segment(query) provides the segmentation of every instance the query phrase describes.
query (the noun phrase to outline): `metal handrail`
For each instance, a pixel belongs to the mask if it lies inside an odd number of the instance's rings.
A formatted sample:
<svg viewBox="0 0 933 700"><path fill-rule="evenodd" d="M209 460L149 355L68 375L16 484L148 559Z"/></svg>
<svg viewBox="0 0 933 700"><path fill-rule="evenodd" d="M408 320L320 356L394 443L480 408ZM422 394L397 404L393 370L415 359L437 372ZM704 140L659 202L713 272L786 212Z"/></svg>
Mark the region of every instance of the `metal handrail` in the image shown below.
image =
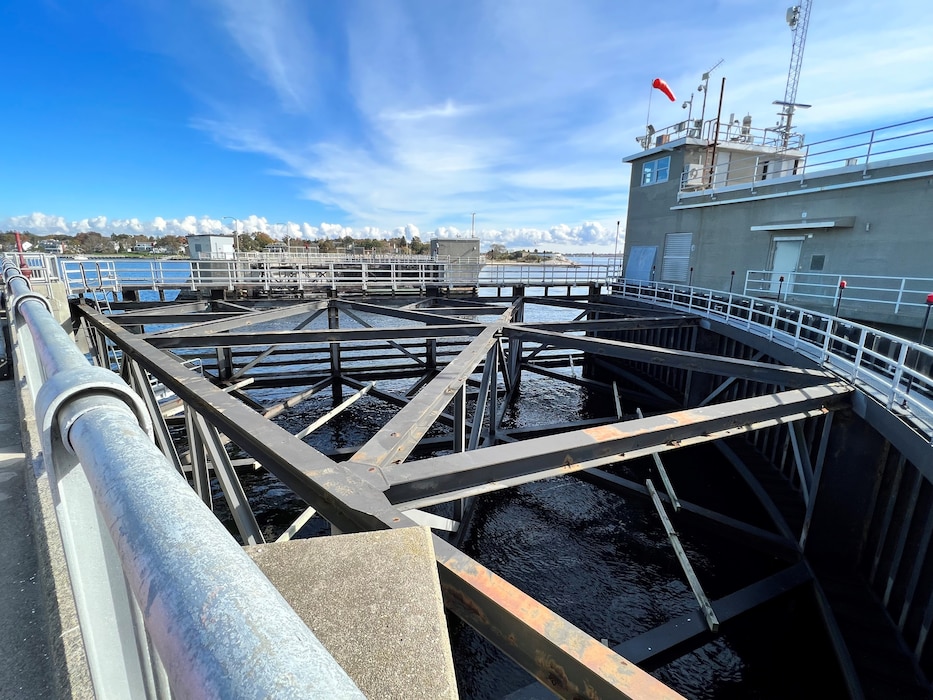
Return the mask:
<svg viewBox="0 0 933 700"><path fill-rule="evenodd" d="M491 264L484 267L480 275L480 286L506 286L516 284L527 286L550 285L586 286L590 284L606 285L621 274L621 256L616 260L603 263L581 264Z"/></svg>
<svg viewBox="0 0 933 700"><path fill-rule="evenodd" d="M59 280L59 270L56 256L38 252L5 252L2 257L9 260L15 265L22 268L22 273L32 281L49 282L55 282Z"/></svg>
<svg viewBox="0 0 933 700"><path fill-rule="evenodd" d="M777 301L689 286L663 284L647 281L622 279L612 285L613 293L693 313L740 328L788 348L857 385L925 434L929 442L933 445L933 348L841 318Z"/></svg>
<svg viewBox="0 0 933 700"><path fill-rule="evenodd" d="M35 401L36 419L42 434L43 459L47 468L75 600L93 685L98 697L218 697L363 698L362 693L161 452L154 445L146 406L118 376L103 368L92 366L51 314L46 300L30 290L28 281L10 260L3 260L2 272L19 359Z"/></svg>
<svg viewBox="0 0 933 700"><path fill-rule="evenodd" d="M774 183L778 180L799 180L802 185L811 173L851 167L854 172L867 173L870 164L889 159L896 153L906 156L929 152L933 146L933 115L878 128L813 142L807 145L795 144L723 163L700 166L704 175L702 179L692 178L686 172L681 175L679 198L707 194L712 190L727 188L747 188L753 190L757 187ZM767 162L768 170L763 169ZM877 150L883 144L883 150Z"/></svg>
<svg viewBox="0 0 933 700"><path fill-rule="evenodd" d="M880 275L853 275L810 272L784 272L777 270L747 270L743 294L759 297L778 297L785 302L789 299L812 299L831 303L836 302L841 283L845 282L844 300L848 303L871 304L882 307L890 307L892 313L899 313L906 309L925 309L927 295L933 291L933 278L884 276Z"/></svg>
<svg viewBox="0 0 933 700"><path fill-rule="evenodd" d="M78 294L90 291L118 291L125 287L157 289L250 288L268 290L286 287L300 291L354 289L395 291L406 288L425 288L429 286L463 285L482 286L536 285L585 286L592 284L606 285L621 273L621 256L614 260L588 264L539 263L535 264L487 264L480 258L457 260L425 259L386 260L343 257L309 262L254 259L185 261L129 259L121 261L118 270L114 260L61 260L63 275L69 294Z"/></svg>

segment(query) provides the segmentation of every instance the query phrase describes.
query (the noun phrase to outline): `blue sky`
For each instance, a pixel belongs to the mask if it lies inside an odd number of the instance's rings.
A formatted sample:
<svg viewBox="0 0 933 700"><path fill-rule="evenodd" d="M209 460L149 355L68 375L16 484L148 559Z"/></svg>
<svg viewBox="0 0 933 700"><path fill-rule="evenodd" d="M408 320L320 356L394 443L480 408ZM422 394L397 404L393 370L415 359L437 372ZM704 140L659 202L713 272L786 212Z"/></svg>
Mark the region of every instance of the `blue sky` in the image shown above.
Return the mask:
<svg viewBox="0 0 933 700"><path fill-rule="evenodd" d="M777 122L773 100L784 98L793 35L784 21L789 0L738 0L644 3L615 0L343 0L339 2L304 0L35 0L8 3L1 12L4 55L0 68L6 99L0 114L0 229L66 235L89 229L109 233L181 234L232 229L257 230L296 237L450 235L469 233L473 216L483 243L581 252L613 250L618 220L625 221L629 168L620 159L638 150L635 140L649 120L658 128L681 120L703 72L723 60L712 74L706 117L714 116L721 78L726 78L722 113L751 114L757 127ZM933 115L933 4L927 0L851 1L813 0L797 100L814 106L794 119L809 141ZM678 100L673 103L650 86L656 76L668 81Z"/></svg>

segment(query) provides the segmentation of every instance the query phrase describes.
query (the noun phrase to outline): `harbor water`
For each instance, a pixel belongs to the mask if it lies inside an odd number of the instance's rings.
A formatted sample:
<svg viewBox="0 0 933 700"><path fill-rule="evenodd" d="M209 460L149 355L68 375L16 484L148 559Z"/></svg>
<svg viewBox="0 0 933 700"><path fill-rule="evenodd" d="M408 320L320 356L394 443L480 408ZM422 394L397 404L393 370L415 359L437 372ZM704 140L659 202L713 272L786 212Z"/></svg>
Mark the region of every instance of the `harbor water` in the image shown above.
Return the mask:
<svg viewBox="0 0 933 700"><path fill-rule="evenodd" d="M531 483L479 497L462 545L465 552L587 633L613 646L676 618L698 612L697 603L651 502L641 495L614 493L567 475ZM805 690L808 679L820 678L821 697L844 697L825 634L815 622L818 613L807 597L797 595L731 621L701 646L648 671L690 699L816 697ZM665 453L664 461L680 498L766 528L749 492L711 445ZM783 564L722 538L696 523L675 521L681 543L709 598L715 600L780 569ZM505 428L532 428L559 422L615 415L612 397L555 379L524 373L518 399L505 416ZM499 700L536 682L509 658L451 615L449 625L459 688L463 700ZM364 443L394 414L395 408L367 395L307 437L307 442L326 453ZM274 478L261 470L246 470L240 475L267 540L276 538L307 506ZM334 406L329 392L321 392L275 419L295 434ZM652 477L650 458L606 468L639 484ZM578 313L572 310L528 304L525 320L569 320ZM253 390L250 397L267 405L288 397L294 388ZM299 531L298 538L328 535L330 526L317 516ZM379 383L381 390L405 393L412 380ZM390 326L398 321L375 315L361 315L372 326ZM262 330L293 329L295 319L281 319ZM528 697L552 697L537 685ZM624 412L634 414L636 406L623 406ZM309 329L327 322L319 317ZM448 514L442 505L435 512Z"/></svg>

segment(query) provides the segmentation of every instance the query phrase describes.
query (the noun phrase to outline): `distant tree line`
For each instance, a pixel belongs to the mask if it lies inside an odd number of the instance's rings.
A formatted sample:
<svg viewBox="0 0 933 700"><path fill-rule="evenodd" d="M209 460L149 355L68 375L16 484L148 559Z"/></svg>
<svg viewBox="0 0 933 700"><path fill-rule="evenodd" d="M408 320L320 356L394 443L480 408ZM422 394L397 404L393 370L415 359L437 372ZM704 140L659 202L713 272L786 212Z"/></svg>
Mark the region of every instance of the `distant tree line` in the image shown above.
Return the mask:
<svg viewBox="0 0 933 700"><path fill-rule="evenodd" d="M20 232L20 240L34 251L42 251L44 242L55 241L62 244L65 254L109 255L131 253L143 246L151 246L153 254L172 255L187 255L187 237L170 235L160 237L126 234L113 234L107 236L95 231L82 232L73 236L63 235L39 235L27 232ZM293 249L314 245L321 253L390 254L430 254L430 244L422 242L417 235L409 241L404 236L388 239L343 237L313 240L287 237L279 242L263 231L239 233L236 246L240 252L260 251L273 244L282 244ZM14 230L0 233L0 249L7 251L16 251L16 239Z"/></svg>
<svg viewBox="0 0 933 700"><path fill-rule="evenodd" d="M522 249L523 250L510 251L502 244L491 244L490 250L486 254L486 259L494 261L512 261L533 263L542 261L549 256L539 254L537 248L532 252Z"/></svg>

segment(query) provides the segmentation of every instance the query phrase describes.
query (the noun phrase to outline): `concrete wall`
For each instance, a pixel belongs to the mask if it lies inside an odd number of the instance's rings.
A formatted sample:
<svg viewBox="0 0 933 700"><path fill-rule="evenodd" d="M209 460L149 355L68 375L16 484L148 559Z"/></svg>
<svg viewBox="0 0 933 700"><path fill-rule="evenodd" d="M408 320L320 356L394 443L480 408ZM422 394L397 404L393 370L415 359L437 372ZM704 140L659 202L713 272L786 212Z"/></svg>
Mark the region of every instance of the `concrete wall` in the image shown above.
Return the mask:
<svg viewBox="0 0 933 700"><path fill-rule="evenodd" d="M933 155L873 164L866 172L861 166L850 166L824 172L682 194L678 202L679 181L675 174L682 171L683 163L696 161L697 148L681 143L672 155L670 180L659 185L641 186L641 164L658 157L658 148L627 159L632 162L631 184L625 243L625 260L629 262L632 246L657 246L657 281L665 282L660 273L666 233L693 233L690 266L694 267L692 282L696 286L728 291L735 270L733 291L742 291L747 270L771 270L776 238L802 238L797 273L814 272L814 256L822 256L822 274L931 278L933 272ZM836 227L800 228L801 224L836 220ZM896 323L896 318L878 318L882 321Z"/></svg>
<svg viewBox="0 0 933 700"><path fill-rule="evenodd" d="M202 235L188 236L189 257L194 260L203 259L234 259L234 251L233 236Z"/></svg>
<svg viewBox="0 0 933 700"><path fill-rule="evenodd" d="M463 238L461 239L434 239L430 241L431 249L431 256L436 257L449 256L451 262L455 262L463 258L467 258L473 260L480 257L480 238Z"/></svg>

